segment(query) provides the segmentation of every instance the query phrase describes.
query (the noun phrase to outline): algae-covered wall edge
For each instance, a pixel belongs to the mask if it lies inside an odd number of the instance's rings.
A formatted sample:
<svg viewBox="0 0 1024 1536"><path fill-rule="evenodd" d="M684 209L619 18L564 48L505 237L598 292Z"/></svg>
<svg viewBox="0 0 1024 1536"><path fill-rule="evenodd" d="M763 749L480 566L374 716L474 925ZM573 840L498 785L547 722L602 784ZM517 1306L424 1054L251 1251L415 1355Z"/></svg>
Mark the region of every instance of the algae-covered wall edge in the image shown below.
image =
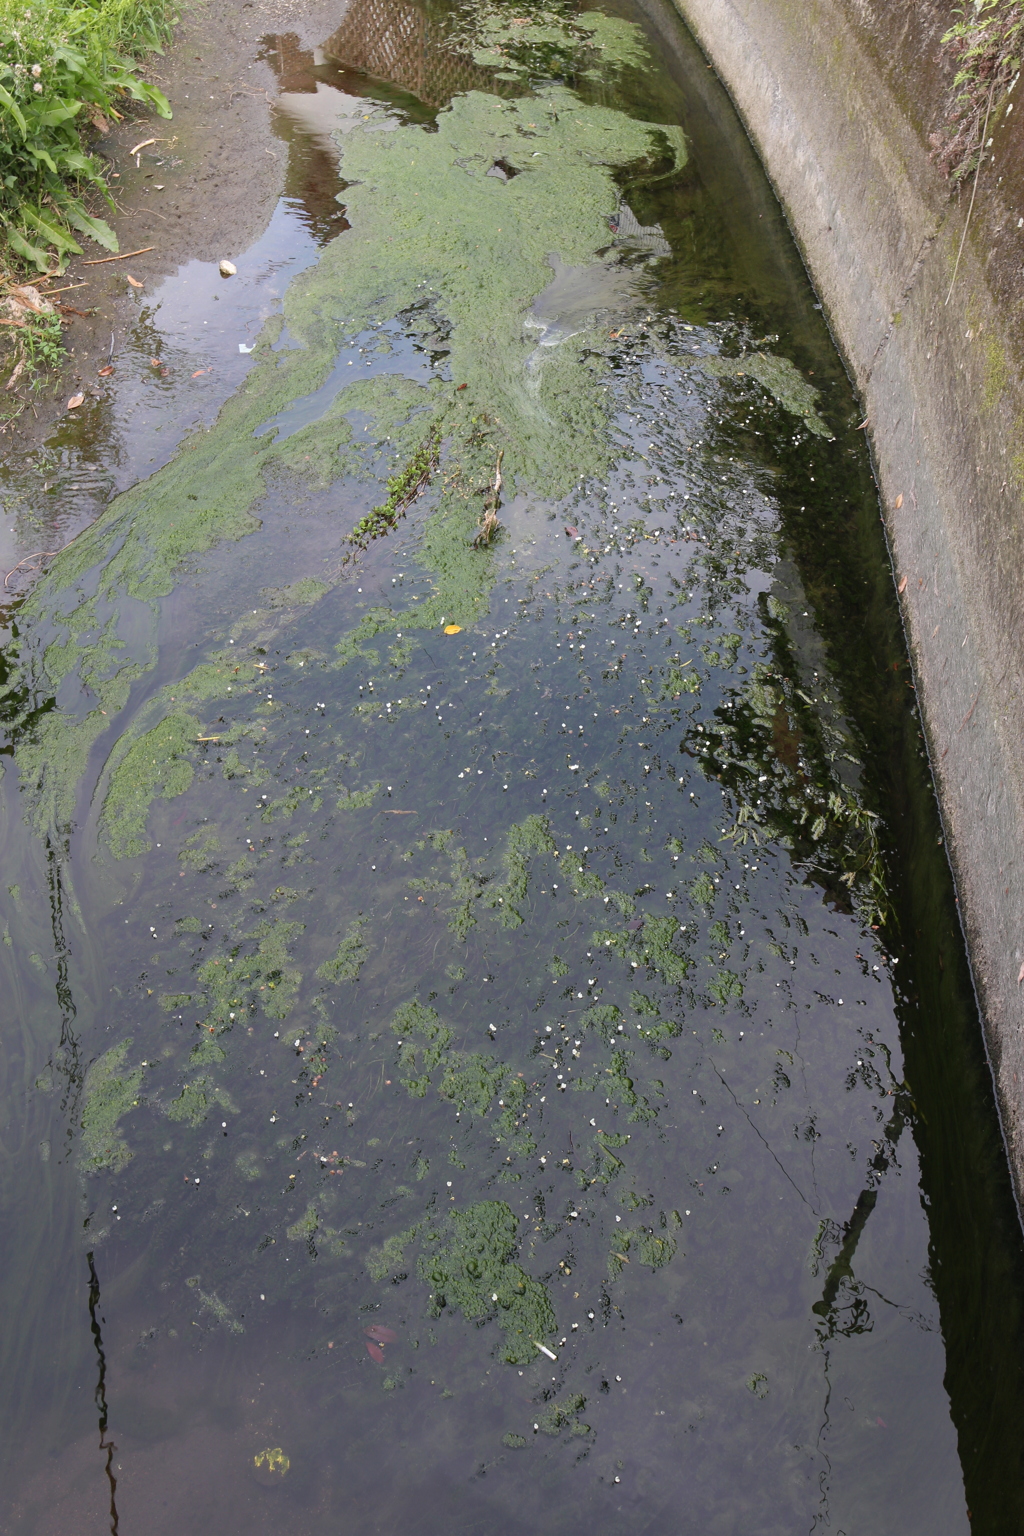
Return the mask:
<svg viewBox="0 0 1024 1536"><path fill-rule="evenodd" d="M1014 160L1008 132L989 146L995 166L982 177L965 239L969 200L940 176L920 125L936 121L944 107L934 63L936 42L949 19L939 1L924 7L927 23L891 38L880 33L892 21L845 0L817 0L811 12L786 0L675 0L675 5L725 84L774 185L852 377L860 390L910 650L1018 1199L1024 1190L1024 989L1017 983L1024 959L1024 888L1010 876L1016 851L1024 844L1024 762L1020 753L1024 660L1024 510L1022 502L1024 367L1004 280L988 257L992 231L1004 223L998 164L1011 176ZM904 82L897 98L886 77Z"/></svg>

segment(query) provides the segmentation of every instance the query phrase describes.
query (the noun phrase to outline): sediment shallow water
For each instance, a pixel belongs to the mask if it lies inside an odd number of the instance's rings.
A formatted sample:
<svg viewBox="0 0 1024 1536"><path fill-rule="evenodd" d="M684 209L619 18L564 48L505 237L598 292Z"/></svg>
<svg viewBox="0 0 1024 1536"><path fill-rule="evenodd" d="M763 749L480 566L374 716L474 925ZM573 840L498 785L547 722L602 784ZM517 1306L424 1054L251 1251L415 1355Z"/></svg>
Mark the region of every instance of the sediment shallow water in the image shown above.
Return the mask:
<svg viewBox="0 0 1024 1536"><path fill-rule="evenodd" d="M675 19L655 5L611 12L430 9L359 5L281 95L295 187L230 311L243 332L237 391L67 549L15 613L5 654L4 822L4 1454L10 1530L542 1532L1010 1531L1020 1528L1021 1247L857 407L771 195L722 95ZM192 405L169 384L164 429L179 432ZM167 284L165 316L188 314L189 289ZM489 508L500 529L476 547Z"/></svg>

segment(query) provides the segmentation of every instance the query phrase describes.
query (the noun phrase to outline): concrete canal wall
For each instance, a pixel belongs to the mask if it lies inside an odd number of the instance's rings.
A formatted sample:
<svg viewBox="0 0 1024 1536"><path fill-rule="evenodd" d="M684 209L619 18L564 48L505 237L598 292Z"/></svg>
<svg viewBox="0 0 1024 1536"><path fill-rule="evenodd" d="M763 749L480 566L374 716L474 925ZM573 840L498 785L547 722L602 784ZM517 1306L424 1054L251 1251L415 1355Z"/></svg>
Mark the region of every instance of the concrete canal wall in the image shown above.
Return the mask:
<svg viewBox="0 0 1024 1536"><path fill-rule="evenodd" d="M950 122L955 64L939 41L956 16L951 0L677 0L677 8L723 79L774 183L864 406L904 616L1018 1195L1024 1192L1024 821L1024 505L1024 84L993 104L973 209L971 175L958 185L942 175L931 148Z"/></svg>

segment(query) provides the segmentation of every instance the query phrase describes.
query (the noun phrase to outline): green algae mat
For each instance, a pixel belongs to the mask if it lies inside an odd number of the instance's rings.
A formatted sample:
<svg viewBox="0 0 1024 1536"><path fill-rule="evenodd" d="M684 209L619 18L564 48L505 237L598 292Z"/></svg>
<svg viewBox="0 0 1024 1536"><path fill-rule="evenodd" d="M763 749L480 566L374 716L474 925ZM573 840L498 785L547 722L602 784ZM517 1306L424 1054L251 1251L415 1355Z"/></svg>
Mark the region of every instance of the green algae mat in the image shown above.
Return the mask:
<svg viewBox="0 0 1024 1536"><path fill-rule="evenodd" d="M347 92L338 144L344 222L263 325L244 385L151 476L116 498L15 609L2 657L5 1216L5 1448L11 1531L143 1529L574 1532L1002 1531L1020 1493L1020 1242L857 410L769 191L693 46L657 7L610 13L356 6L332 41ZM390 83L372 62L378 36L396 39Z"/></svg>

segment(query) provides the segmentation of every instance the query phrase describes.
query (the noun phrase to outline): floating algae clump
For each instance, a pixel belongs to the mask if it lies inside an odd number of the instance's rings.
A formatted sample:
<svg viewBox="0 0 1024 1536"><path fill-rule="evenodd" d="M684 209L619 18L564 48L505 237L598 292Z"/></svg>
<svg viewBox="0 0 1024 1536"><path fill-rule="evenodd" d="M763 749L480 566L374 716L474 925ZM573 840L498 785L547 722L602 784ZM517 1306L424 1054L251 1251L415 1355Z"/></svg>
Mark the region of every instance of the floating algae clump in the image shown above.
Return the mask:
<svg viewBox="0 0 1024 1536"><path fill-rule="evenodd" d="M537 1346L557 1325L545 1288L511 1259L517 1244L518 1220L506 1202L482 1201L461 1212L451 1212L444 1221L425 1235L419 1266L420 1277L431 1286L431 1312L436 1316L447 1307L457 1307L469 1321L497 1320L506 1335L501 1357L510 1364L526 1364L536 1358Z"/></svg>
<svg viewBox="0 0 1024 1536"><path fill-rule="evenodd" d="M217 1085L204 1073L185 1084L180 1094L167 1108L168 1119L185 1123L194 1128L202 1123L215 1104L232 1113L237 1113L236 1107L225 1090Z"/></svg>
<svg viewBox="0 0 1024 1536"><path fill-rule="evenodd" d="M22 611L22 659L12 682L26 699L75 676L88 690L79 706L24 717L16 756L36 825L44 832L69 821L91 750L127 704L130 685L155 664L158 602L172 591L185 564L222 541L238 539L260 526L254 513L271 473L290 472L328 482L343 476L384 481L411 458L430 427L444 442L446 488L424 528L418 559L434 585L413 616L373 609L339 645L339 661L348 661L365 641L402 623L406 629L471 622L484 610L494 567L489 551L469 548L477 518L469 499L502 450L508 487L556 496L606 467L613 452L609 398L586 358L582 337L618 309L641 303L640 275L632 265L608 281L619 255L608 256L608 219L617 212L623 178L670 173L686 161L681 130L644 124L552 85L511 101L472 91L439 115L434 132L412 124L387 133L356 128L345 137L343 160L349 230L327 245L317 265L294 281L284 300L284 322L297 345L273 352L282 321L267 322L246 385L225 405L213 429L192 435L169 464L122 496L53 565ZM427 320L445 333L446 367L425 384L391 371L383 354L375 378L338 386L321 411L287 433L289 407L324 389L341 350L386 321L420 336ZM184 716L166 730L176 743L166 773L146 776L143 738L127 749L114 736L103 831L116 855L143 850L145 810L156 796L182 793L189 769L182 750L193 723ZM300 604L315 599L320 588L300 581L270 600ZM48 632L47 664L32 652L37 623ZM499 161L513 173L504 182L486 173ZM195 693L186 677L174 688L179 702ZM524 324L539 302L543 333ZM388 271L388 301L381 301L381 261ZM365 429L354 433L351 413L358 412ZM170 698L153 701L173 715Z"/></svg>
<svg viewBox="0 0 1024 1536"><path fill-rule="evenodd" d="M128 1073L122 1071L131 1042L130 1037L109 1050L90 1066L85 1078L82 1120L83 1167L91 1172L106 1168L117 1171L125 1166L133 1155L120 1133L117 1125L123 1116L137 1104L145 1069L141 1065Z"/></svg>
<svg viewBox="0 0 1024 1536"><path fill-rule="evenodd" d="M539 1431L551 1436L556 1436L566 1427L574 1437L590 1433L590 1426L580 1421L578 1416L584 1410L586 1403L585 1395L578 1393L572 1393L550 1403L538 1417L537 1427Z"/></svg>
<svg viewBox="0 0 1024 1536"><path fill-rule="evenodd" d="M675 1239L667 1235L659 1235L644 1227L638 1227L634 1229L621 1228L616 1231L608 1260L608 1272L610 1280L616 1278L622 1271L625 1263L639 1262L655 1270L670 1262L678 1247Z"/></svg>
<svg viewBox="0 0 1024 1536"><path fill-rule="evenodd" d="M466 1318L481 1324L496 1320L505 1334L501 1357L509 1364L526 1364L536 1358L538 1345L556 1328L556 1320L544 1285L527 1274L514 1260L518 1237L518 1219L505 1202L483 1201L459 1211L432 1214L367 1251L366 1264L372 1279L397 1283L407 1275L406 1251L419 1238L418 1276L430 1287L429 1313L436 1318L449 1307L461 1311Z"/></svg>
<svg viewBox="0 0 1024 1536"><path fill-rule="evenodd" d="M200 1301L202 1311L209 1313L214 1320L233 1334L239 1335L244 1332L244 1325L235 1318L216 1292L206 1292L201 1289L199 1276L195 1275L186 1279L185 1284L196 1293Z"/></svg>
<svg viewBox="0 0 1024 1536"><path fill-rule="evenodd" d="M808 429L815 435L831 439L832 433L817 411L818 391L807 382L788 358L762 353L748 353L738 357L702 356L697 364L703 372L714 378L753 378L787 411L800 417Z"/></svg>
<svg viewBox="0 0 1024 1536"><path fill-rule="evenodd" d="M533 303L553 281L553 254L564 266L581 268L578 285L582 292L605 270L598 254L608 246L608 220L619 204L612 169L676 168L686 160L680 130L643 124L611 109L586 105L568 89L551 87L538 94L506 102L475 91L456 99L431 134L417 128L347 135L342 160L351 236L329 246L320 267L339 267L338 308L351 334L369 322L379 308L381 248L386 251L391 309L426 302L449 327L450 376L467 387L465 400L499 423L507 473L551 494L568 489L585 471L600 472L608 458L607 417L600 384L574 350L570 357L559 347L536 348L524 322ZM515 173L505 182L486 174L498 162Z"/></svg>
<svg viewBox="0 0 1024 1536"><path fill-rule="evenodd" d="M290 1459L281 1447L267 1447L254 1455L254 1477L263 1486L274 1486L282 1481L290 1469Z"/></svg>
<svg viewBox="0 0 1024 1536"><path fill-rule="evenodd" d="M161 1007L169 1011L186 1006L204 1007L208 1010L201 1023L207 1031L218 1035L230 1030L236 1018L258 1004L264 1013L275 1019L284 1019L293 1007L301 980L301 972L290 962L290 948L304 929L304 924L275 919L260 922L249 933L238 936L231 966L223 964L220 955L206 960L197 968L196 976L203 992L166 994L160 999ZM242 945L255 943L255 951L246 957L242 952Z"/></svg>
<svg viewBox="0 0 1024 1536"><path fill-rule="evenodd" d="M441 853L449 853L451 860L451 878L447 882L434 876L409 880L410 890L451 893L453 900L447 911L450 929L463 942L477 922L475 909L478 902L493 911L499 923L506 928L518 928L524 920L521 908L527 898L529 883L529 860L532 855L553 854L556 849L547 815L530 814L520 823L513 823L508 830L502 863L505 879L494 884L483 860L471 861L464 847L452 847L452 833L431 834L414 845L420 852L428 846Z"/></svg>
<svg viewBox="0 0 1024 1536"><path fill-rule="evenodd" d="M357 980L361 968L369 953L369 949L361 935L365 919L356 919L349 927L341 941L335 955L317 969L317 976L330 982L353 981Z"/></svg>
<svg viewBox="0 0 1024 1536"><path fill-rule="evenodd" d="M452 1032L441 1020L436 1010L427 1007L415 999L396 1010L391 1027L401 1037L398 1061L399 1068L407 1074L401 1080L404 1087L415 1097L424 1097L429 1086L430 1075L442 1060L453 1038Z"/></svg>
<svg viewBox="0 0 1024 1536"><path fill-rule="evenodd" d="M556 850L556 844L551 834L550 823L546 816L531 814L520 823L511 825L508 832L504 862L506 878L502 884L492 887L487 896L488 906L503 908L498 918L503 926L513 928L521 925L524 920L519 908L525 901L528 889L529 856L533 854L553 854Z"/></svg>
<svg viewBox="0 0 1024 1536"><path fill-rule="evenodd" d="M151 843L145 832L147 814L152 801L158 797L169 800L183 794L191 785L194 770L187 754L192 751L199 729L198 721L192 716L176 713L168 716L131 746L111 776L101 815L101 823L115 857L129 857L149 850Z"/></svg>

